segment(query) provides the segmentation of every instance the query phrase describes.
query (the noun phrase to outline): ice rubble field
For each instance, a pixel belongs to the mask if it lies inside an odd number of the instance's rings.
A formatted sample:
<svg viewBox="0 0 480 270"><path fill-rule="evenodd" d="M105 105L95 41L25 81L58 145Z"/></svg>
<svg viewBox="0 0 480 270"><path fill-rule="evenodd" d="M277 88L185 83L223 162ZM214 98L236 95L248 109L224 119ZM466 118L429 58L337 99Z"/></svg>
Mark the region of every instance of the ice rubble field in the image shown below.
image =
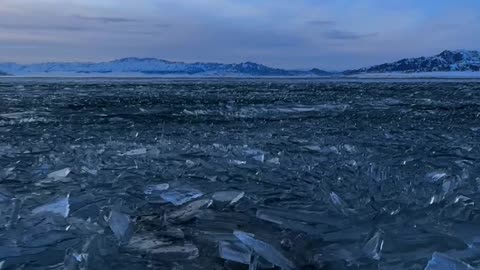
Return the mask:
<svg viewBox="0 0 480 270"><path fill-rule="evenodd" d="M480 266L480 83L464 81L367 82L288 80L107 80L7 79L0 81L0 269L250 269L389 269L465 270Z"/></svg>

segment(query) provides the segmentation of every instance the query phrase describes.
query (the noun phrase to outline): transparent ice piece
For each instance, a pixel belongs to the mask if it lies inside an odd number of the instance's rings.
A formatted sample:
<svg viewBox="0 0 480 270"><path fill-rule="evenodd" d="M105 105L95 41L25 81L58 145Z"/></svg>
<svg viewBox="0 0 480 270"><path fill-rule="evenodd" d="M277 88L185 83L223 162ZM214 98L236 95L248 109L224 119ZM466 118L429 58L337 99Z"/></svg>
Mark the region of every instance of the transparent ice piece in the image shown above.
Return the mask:
<svg viewBox="0 0 480 270"><path fill-rule="evenodd" d="M246 161L240 160L231 160L230 163L234 165L245 165L246 163Z"/></svg>
<svg viewBox="0 0 480 270"><path fill-rule="evenodd" d="M280 165L280 159L277 157L269 159L268 158L267 163L275 164L276 165Z"/></svg>
<svg viewBox="0 0 480 270"><path fill-rule="evenodd" d="M33 209L32 212L34 214L45 213L49 213L58 214L66 218L69 214L70 209L69 198L69 194L64 198L62 198L55 201L51 203L40 206Z"/></svg>
<svg viewBox="0 0 480 270"><path fill-rule="evenodd" d="M98 172L98 170L94 169L90 169L87 167L86 166L82 166L81 168L82 172L85 172L94 176L97 176Z"/></svg>
<svg viewBox="0 0 480 270"><path fill-rule="evenodd" d="M62 270L79 270L86 269L86 263L88 259L88 254L74 252L74 251L70 249L66 251L64 262Z"/></svg>
<svg viewBox="0 0 480 270"><path fill-rule="evenodd" d="M460 195L455 198L454 203L458 203L463 205L466 206L474 206L475 203L474 202L472 199L463 195Z"/></svg>
<svg viewBox="0 0 480 270"><path fill-rule="evenodd" d="M108 218L108 222L109 226L117 239L122 243L128 243L128 242L132 236L134 231L134 227L129 215L120 212L116 210L112 210Z"/></svg>
<svg viewBox="0 0 480 270"><path fill-rule="evenodd" d="M259 257L258 256L254 256L251 261L249 266L249 270L257 270Z"/></svg>
<svg viewBox="0 0 480 270"><path fill-rule="evenodd" d="M219 244L219 254L221 258L232 261L244 264L250 264L251 261L252 251L240 242L221 241Z"/></svg>
<svg viewBox="0 0 480 270"><path fill-rule="evenodd" d="M425 268L425 270L479 270L459 260L450 257L441 253L435 252Z"/></svg>
<svg viewBox="0 0 480 270"><path fill-rule="evenodd" d="M71 217L67 220L70 225L70 228L73 228L80 231L85 234L93 234L95 233L102 234L104 233L104 229L99 225L97 223L93 223L89 220L84 220L79 218L73 217Z"/></svg>
<svg viewBox="0 0 480 270"><path fill-rule="evenodd" d="M429 172L431 173L427 173L426 176L427 180L431 182L435 182L440 180L447 176L447 174L443 172Z"/></svg>
<svg viewBox="0 0 480 270"><path fill-rule="evenodd" d="M121 154L118 155L121 156L130 156L139 155L143 155L147 153L147 149L145 148L140 148L138 149L130 150Z"/></svg>
<svg viewBox="0 0 480 270"><path fill-rule="evenodd" d="M265 160L265 156L262 152L262 154L259 154L252 157L253 159L260 162L264 162Z"/></svg>
<svg viewBox="0 0 480 270"><path fill-rule="evenodd" d="M334 226L340 226L344 223L344 219L338 216L334 216L326 212L318 212L301 210L281 209L259 209L256 214L256 217L264 220L279 224L287 220L294 221L301 223L318 224L326 224Z"/></svg>
<svg viewBox="0 0 480 270"><path fill-rule="evenodd" d="M331 202L336 206L340 208L344 208L345 207L345 203L344 202L335 192L331 192L330 195Z"/></svg>
<svg viewBox="0 0 480 270"><path fill-rule="evenodd" d="M301 231L310 234L320 234L321 230L317 227L307 224L303 221L293 220L287 219L288 217L293 218L297 218L296 214L289 215L289 213L285 211L283 214L280 214L275 211L265 210L258 210L256 214L257 218L277 224L285 228L289 228L289 229L297 231ZM299 214L301 213L297 213L297 215Z"/></svg>
<svg viewBox="0 0 480 270"><path fill-rule="evenodd" d="M238 191L218 191L220 192L215 192L212 196L213 200L220 202L228 203L231 205L232 205L236 203L244 197L245 193L246 192Z"/></svg>
<svg viewBox="0 0 480 270"><path fill-rule="evenodd" d="M204 200L199 200L192 202L184 207L169 214L168 217L171 221L177 222L184 222L193 219L198 213L198 211L202 208L211 206L212 200L208 199L202 199Z"/></svg>
<svg viewBox="0 0 480 270"><path fill-rule="evenodd" d="M253 235L243 232L239 231L235 231L234 234L244 245L251 249L266 260L275 265L283 269L290 270L296 269L294 264L276 249L269 244L259 240L255 239Z"/></svg>
<svg viewBox="0 0 480 270"><path fill-rule="evenodd" d="M67 168L62 169L57 171L52 172L47 175L48 178L59 179L67 177L70 174L71 170L71 169L67 167Z"/></svg>
<svg viewBox="0 0 480 270"><path fill-rule="evenodd" d="M178 206L182 205L186 203L202 196L203 196L203 193L195 189L188 187L181 187L173 189L164 192L160 195L162 199L175 205Z"/></svg>
<svg viewBox="0 0 480 270"><path fill-rule="evenodd" d="M369 257L375 260L380 260L381 258L381 254L383 247L384 242L383 235L384 233L381 231L377 231L366 243L363 248L364 253Z"/></svg>
<svg viewBox="0 0 480 270"><path fill-rule="evenodd" d="M151 234L145 233L143 234L138 234L132 237L126 248L129 249L144 253L148 253L152 251L154 249L159 247L171 245L169 241L164 241L161 239L156 238L154 234Z"/></svg>
<svg viewBox="0 0 480 270"><path fill-rule="evenodd" d="M353 209L349 208L345 201L338 195L334 192L331 192L330 195L330 200L335 208L339 211L345 215L349 215L347 214L352 213L356 212Z"/></svg>
<svg viewBox="0 0 480 270"><path fill-rule="evenodd" d="M152 255L154 259L161 260L169 260L173 261L188 260L193 260L199 256L199 250L195 245L187 243L185 244L179 244L171 245L171 243L155 238L155 235L151 234L139 234L132 237L128 245L125 246L125 249L131 252L136 253Z"/></svg>
<svg viewBox="0 0 480 270"><path fill-rule="evenodd" d="M169 184L167 183L161 183L163 184L150 185L145 188L144 193L144 194L149 195L153 194L154 193L165 191L169 189Z"/></svg>

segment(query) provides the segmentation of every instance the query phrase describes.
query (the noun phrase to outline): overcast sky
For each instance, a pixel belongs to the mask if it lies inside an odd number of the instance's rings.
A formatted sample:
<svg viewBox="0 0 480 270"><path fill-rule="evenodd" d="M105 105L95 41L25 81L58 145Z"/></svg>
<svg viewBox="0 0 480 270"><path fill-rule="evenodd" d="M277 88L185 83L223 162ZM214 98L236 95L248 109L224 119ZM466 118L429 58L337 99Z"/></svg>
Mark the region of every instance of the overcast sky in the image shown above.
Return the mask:
<svg viewBox="0 0 480 270"><path fill-rule="evenodd" d="M480 49L480 1L476 0L219 0L0 0L0 61L14 61L22 63L53 61L101 61L124 57L155 57L170 60L184 61L237 62L252 61L283 68L308 68L315 67L334 70L361 67L409 57L436 54L445 49Z"/></svg>

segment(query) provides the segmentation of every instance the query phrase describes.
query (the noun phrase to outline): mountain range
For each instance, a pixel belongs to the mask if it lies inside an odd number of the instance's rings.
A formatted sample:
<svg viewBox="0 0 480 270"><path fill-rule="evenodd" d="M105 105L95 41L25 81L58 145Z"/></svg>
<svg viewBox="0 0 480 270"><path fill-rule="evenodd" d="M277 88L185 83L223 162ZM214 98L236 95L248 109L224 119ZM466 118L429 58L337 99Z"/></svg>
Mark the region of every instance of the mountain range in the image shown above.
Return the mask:
<svg viewBox="0 0 480 270"><path fill-rule="evenodd" d="M459 50L453 51L446 50L437 55L429 57L407 58L392 63L388 63L355 70L348 70L343 72L345 75L367 73L382 73L399 72L408 73L431 72L471 71L480 71L480 52L476 51Z"/></svg>
<svg viewBox="0 0 480 270"><path fill-rule="evenodd" d="M54 62L34 64L0 63L0 75L27 76L124 76L221 76L333 76L371 74L400 73L450 72L454 71L461 72L469 71L474 72L480 71L480 52L463 50L451 51L446 50L437 55L429 57L408 58L394 62L358 69L339 72L329 72L315 68L310 70L289 70L269 67L264 65L251 62L237 64L173 62L154 58L125 58L106 62L92 63L70 62Z"/></svg>
<svg viewBox="0 0 480 270"><path fill-rule="evenodd" d="M5 74L25 76L58 75L101 75L105 76L118 75L139 75L158 76L163 75L196 76L310 76L329 75L331 73L317 69L304 71L298 70L288 70L268 67L264 65L251 62L236 64L206 63L193 63L175 62L152 58L124 58L112 61L95 63L79 63L75 62L67 63L52 62L46 63L24 65L13 63L0 63L0 72Z"/></svg>

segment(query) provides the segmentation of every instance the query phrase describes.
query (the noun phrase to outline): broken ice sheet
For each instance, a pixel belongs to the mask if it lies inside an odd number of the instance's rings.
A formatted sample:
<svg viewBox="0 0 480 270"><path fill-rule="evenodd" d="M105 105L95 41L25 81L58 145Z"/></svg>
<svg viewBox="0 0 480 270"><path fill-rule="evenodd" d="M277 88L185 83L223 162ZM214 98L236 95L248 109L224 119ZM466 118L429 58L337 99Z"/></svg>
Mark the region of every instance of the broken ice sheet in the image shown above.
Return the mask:
<svg viewBox="0 0 480 270"><path fill-rule="evenodd" d="M216 192L212 195L212 199L215 201L227 203L229 203L229 205L232 205L236 203L244 197L245 193L246 192L238 191L218 191L220 192Z"/></svg>
<svg viewBox="0 0 480 270"><path fill-rule="evenodd" d="M168 217L171 221L177 223L184 222L188 221L192 219L198 214L200 209L204 208L208 208L211 204L213 200L207 199L202 199L204 200L199 200L192 202L178 210L175 211L169 214Z"/></svg>
<svg viewBox="0 0 480 270"><path fill-rule="evenodd" d="M56 171L52 172L47 175L48 178L58 179L67 177L70 174L71 170L69 167Z"/></svg>
<svg viewBox="0 0 480 270"><path fill-rule="evenodd" d="M265 160L265 155L263 154L258 154L260 155L256 155L252 157L254 160L258 161L263 163Z"/></svg>
<svg viewBox="0 0 480 270"><path fill-rule="evenodd" d="M182 205L186 203L202 196L203 196L203 193L196 189L188 187L189 186L182 186L184 187L180 187L166 191L160 194L160 197L164 200L178 206Z"/></svg>
<svg viewBox="0 0 480 270"><path fill-rule="evenodd" d="M377 231L365 244L363 248L364 253L369 257L377 261L381 259L381 254L383 247L384 242L383 238L383 234L385 234L381 231Z"/></svg>
<svg viewBox="0 0 480 270"><path fill-rule="evenodd" d="M275 209L271 208L269 209L259 209L256 214L256 217L270 222L278 224L282 224L286 221L291 221L297 223L320 224L329 225L338 227L342 227L345 222L344 216L333 215L327 212L318 212L294 209Z"/></svg>
<svg viewBox="0 0 480 270"><path fill-rule="evenodd" d="M254 235L250 234L240 231L235 231L234 234L243 244L254 251L254 252L262 257L269 262L283 269L290 270L296 269L292 261L288 259L280 252L268 243L255 239Z"/></svg>
<svg viewBox="0 0 480 270"><path fill-rule="evenodd" d="M161 196L161 194L165 191L169 189L170 185L167 183L161 183L163 184L159 184L149 185L145 187L144 192L146 200L151 203L165 203L165 201Z"/></svg>
<svg viewBox="0 0 480 270"><path fill-rule="evenodd" d="M126 243L129 241L132 236L134 232L134 227L129 215L120 212L116 210L112 210L108 218L108 222L109 226L117 239L122 243Z"/></svg>
<svg viewBox="0 0 480 270"><path fill-rule="evenodd" d="M260 162L264 162L265 160L265 153L263 151L255 149L247 149L246 151L245 149L245 154L255 160Z"/></svg>
<svg viewBox="0 0 480 270"><path fill-rule="evenodd" d="M89 169L88 167L84 166L81 167L82 172L85 172L94 176L96 176L98 174L98 170L94 169Z"/></svg>
<svg viewBox="0 0 480 270"><path fill-rule="evenodd" d="M474 202L472 199L463 195L460 195L455 198L454 203L457 204L457 203L461 204L465 206L474 206L475 203Z"/></svg>
<svg viewBox="0 0 480 270"><path fill-rule="evenodd" d="M230 160L229 163L235 165L245 165L246 163L246 161L238 160Z"/></svg>
<svg viewBox="0 0 480 270"><path fill-rule="evenodd" d="M119 154L119 156L130 156L139 155L143 155L147 153L147 149L145 148L138 148L140 149L136 149L130 150L126 152Z"/></svg>
<svg viewBox="0 0 480 270"><path fill-rule="evenodd" d="M458 224L454 224L451 229L452 229L452 234L461 239L471 248L479 249L477 248L480 247L480 231L478 230L479 226L478 224L462 223Z"/></svg>
<svg viewBox="0 0 480 270"><path fill-rule="evenodd" d="M24 117L26 115L32 115L36 113L33 111L25 111L23 112L8 113L0 114L0 117L12 119L18 119Z"/></svg>
<svg viewBox="0 0 480 270"><path fill-rule="evenodd" d="M147 186L144 190L144 194L149 195L153 194L154 193L165 191L169 189L169 184L167 183L163 183L161 184L151 185Z"/></svg>
<svg viewBox="0 0 480 270"><path fill-rule="evenodd" d="M70 209L69 198L69 194L65 197L57 200L51 203L40 206L33 209L32 212L33 214L48 213L57 214L61 215L66 218L69 214Z"/></svg>
<svg viewBox="0 0 480 270"><path fill-rule="evenodd" d="M70 249L67 249L65 253L65 257L62 270L76 270L85 269L85 265L87 262L88 258L88 254L84 253L78 253Z"/></svg>
<svg viewBox="0 0 480 270"><path fill-rule="evenodd" d="M287 216L288 218L288 213L289 212L285 211L284 215L275 213L275 211L263 210L257 210L256 217L263 220L274 223L282 227L297 231L305 232L305 233L313 235L318 235L322 233L322 231L326 230L327 226L323 225L319 225L313 226L302 221L290 220L284 217Z"/></svg>
<svg viewBox="0 0 480 270"><path fill-rule="evenodd" d="M189 243L183 244L173 244L169 241L166 241L160 238L157 238L154 234L148 233L144 233L133 236L128 244L124 248L130 252L151 255L153 256L152 259L161 260L170 260L174 261L189 260L193 260L199 256L199 252L198 248L194 245Z"/></svg>
<svg viewBox="0 0 480 270"><path fill-rule="evenodd" d="M435 252L425 268L425 270L479 270L459 260L450 257L441 253L437 252Z"/></svg>
<svg viewBox="0 0 480 270"><path fill-rule="evenodd" d="M138 234L134 236L131 238L129 243L125 248L141 252L150 253L154 248L171 245L171 241L166 241L162 239L158 239L153 233L144 233L142 234Z"/></svg>
<svg viewBox="0 0 480 270"><path fill-rule="evenodd" d="M333 205L337 210L346 215L350 213L354 213L356 211L353 209L349 208L345 201L338 195L335 192L331 192L330 195L330 200Z"/></svg>
<svg viewBox="0 0 480 270"><path fill-rule="evenodd" d="M96 223L92 223L90 219L86 220L74 217L71 217L67 220L69 224L70 225L68 229L74 228L75 229L80 231L85 234L95 234L93 233L103 234L104 230L101 226Z"/></svg>
<svg viewBox="0 0 480 270"><path fill-rule="evenodd" d="M436 182L442 179L447 176L447 174L443 172L429 172L431 173L427 173L426 176L425 176L428 181L432 182Z"/></svg>
<svg viewBox="0 0 480 270"><path fill-rule="evenodd" d="M221 241L219 244L219 254L222 259L228 260L244 264L250 264L252 254L251 250L244 245L240 243L233 242L227 241Z"/></svg>
<svg viewBox="0 0 480 270"><path fill-rule="evenodd" d="M269 159L268 158L267 163L278 165L280 165L280 159L277 157Z"/></svg>

